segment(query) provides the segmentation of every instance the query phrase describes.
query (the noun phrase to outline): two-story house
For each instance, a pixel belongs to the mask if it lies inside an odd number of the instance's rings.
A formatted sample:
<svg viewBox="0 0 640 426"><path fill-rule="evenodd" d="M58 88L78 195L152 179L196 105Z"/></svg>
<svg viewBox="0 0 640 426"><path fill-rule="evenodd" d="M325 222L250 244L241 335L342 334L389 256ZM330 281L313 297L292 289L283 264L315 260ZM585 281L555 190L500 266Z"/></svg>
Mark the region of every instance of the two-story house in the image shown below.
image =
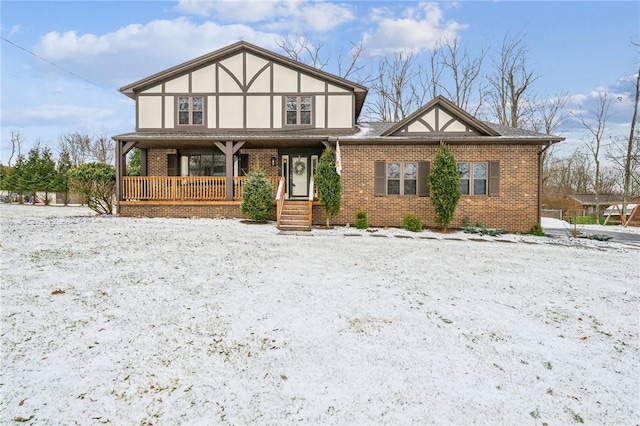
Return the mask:
<svg viewBox="0 0 640 426"><path fill-rule="evenodd" d="M242 186L248 172L260 167L271 177L274 189L274 217L280 227L308 228L313 223L324 224L324 209L314 196L313 174L319 158L325 148L340 146L343 192L341 213L332 219L335 224L354 223L357 211L366 210L372 226L400 226L406 213L417 213L427 226L436 226L426 179L440 142L449 144L458 163L462 195L453 225L460 225L464 219L517 232L525 232L540 219L541 151L564 138L510 128L480 121L440 96L398 123L358 122L368 90L364 86L338 77L245 42L239 42L120 88L121 92L136 101L136 132L116 136L117 212L122 216L199 217L241 217ZM126 176L126 154L135 147L141 149L141 176Z"/></svg>

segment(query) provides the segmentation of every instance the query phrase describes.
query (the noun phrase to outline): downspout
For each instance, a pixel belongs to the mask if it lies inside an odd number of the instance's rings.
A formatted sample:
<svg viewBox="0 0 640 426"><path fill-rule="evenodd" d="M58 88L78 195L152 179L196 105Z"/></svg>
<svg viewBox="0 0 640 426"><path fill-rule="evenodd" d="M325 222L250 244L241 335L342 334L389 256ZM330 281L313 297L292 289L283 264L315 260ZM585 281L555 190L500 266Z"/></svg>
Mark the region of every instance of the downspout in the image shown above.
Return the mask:
<svg viewBox="0 0 640 426"><path fill-rule="evenodd" d="M541 226L541 220L542 198L542 187L543 165L542 156L547 149L552 146L553 142L547 142L542 149L539 150L538 155L538 198L537 219L537 223Z"/></svg>

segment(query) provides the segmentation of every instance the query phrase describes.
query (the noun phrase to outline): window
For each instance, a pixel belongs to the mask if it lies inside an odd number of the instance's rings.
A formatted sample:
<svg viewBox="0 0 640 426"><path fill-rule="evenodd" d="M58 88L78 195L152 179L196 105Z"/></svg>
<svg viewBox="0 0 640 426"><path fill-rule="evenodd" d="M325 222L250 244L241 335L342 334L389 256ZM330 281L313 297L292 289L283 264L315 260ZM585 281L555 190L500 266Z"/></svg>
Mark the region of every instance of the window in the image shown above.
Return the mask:
<svg viewBox="0 0 640 426"><path fill-rule="evenodd" d="M188 156L188 176L225 176L225 154L192 154Z"/></svg>
<svg viewBox="0 0 640 426"><path fill-rule="evenodd" d="M203 112L204 108L203 101L203 97L199 96L193 97L178 97L178 125L203 125Z"/></svg>
<svg viewBox="0 0 640 426"><path fill-rule="evenodd" d="M286 96L286 125L311 125L311 96Z"/></svg>
<svg viewBox="0 0 640 426"><path fill-rule="evenodd" d="M460 191L462 195L487 195L488 169L488 163L484 162L471 163L469 162L463 162L457 164L459 175L460 173ZM497 193L497 182L495 182L496 188ZM491 195L498 195L492 193ZM497 170L493 173L497 173Z"/></svg>
<svg viewBox="0 0 640 426"><path fill-rule="evenodd" d="M429 162L385 162L379 161L375 163L375 195L407 195L428 196L427 178L429 171Z"/></svg>

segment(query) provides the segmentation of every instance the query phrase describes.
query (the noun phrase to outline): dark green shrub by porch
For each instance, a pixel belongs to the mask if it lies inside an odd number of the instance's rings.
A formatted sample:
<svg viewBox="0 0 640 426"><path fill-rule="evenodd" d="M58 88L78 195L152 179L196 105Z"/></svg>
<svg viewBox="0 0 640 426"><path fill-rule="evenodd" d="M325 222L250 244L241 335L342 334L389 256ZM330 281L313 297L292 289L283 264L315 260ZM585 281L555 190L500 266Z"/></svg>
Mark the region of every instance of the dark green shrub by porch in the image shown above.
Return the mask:
<svg viewBox="0 0 640 426"><path fill-rule="evenodd" d="M317 188L319 200L325 205L326 215L326 224L329 228L331 218L339 213L341 205L342 186L340 180L340 176L336 171L334 158L331 150L327 147L319 159L315 176L315 184Z"/></svg>
<svg viewBox="0 0 640 426"><path fill-rule="evenodd" d="M261 222L267 221L270 217L271 210L274 203L272 186L270 181L263 170L258 169L249 173L245 182L243 189L243 195L241 205L241 212L251 219Z"/></svg>
<svg viewBox="0 0 640 426"><path fill-rule="evenodd" d="M369 227L368 222L368 215L366 211L361 210L357 212L356 217L356 223L355 225L357 229L366 229Z"/></svg>
<svg viewBox="0 0 640 426"><path fill-rule="evenodd" d="M455 159L449 148L446 144L441 143L431 172L428 177L428 181L431 191L431 200L434 207L435 215L435 221L441 230L446 231L453 218L458 202L461 196L460 189L460 178Z"/></svg>

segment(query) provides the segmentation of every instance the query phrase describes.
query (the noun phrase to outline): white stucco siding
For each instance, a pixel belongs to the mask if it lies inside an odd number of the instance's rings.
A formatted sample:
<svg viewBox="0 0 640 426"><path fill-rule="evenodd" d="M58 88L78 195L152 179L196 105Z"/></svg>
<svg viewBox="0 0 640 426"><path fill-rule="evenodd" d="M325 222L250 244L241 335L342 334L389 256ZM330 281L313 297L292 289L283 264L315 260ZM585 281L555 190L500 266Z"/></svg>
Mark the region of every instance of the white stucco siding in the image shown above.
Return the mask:
<svg viewBox="0 0 640 426"><path fill-rule="evenodd" d="M246 85L262 70L264 66L268 64L268 61L250 54L246 54L246 80L247 78ZM269 69L265 69L261 74L265 74L269 75Z"/></svg>
<svg viewBox="0 0 640 426"><path fill-rule="evenodd" d="M219 98L220 110L218 111L219 117L219 128L243 128L243 116L244 98L241 96L220 96Z"/></svg>
<svg viewBox="0 0 640 426"><path fill-rule="evenodd" d="M418 121L415 121L408 126L408 131L411 132L418 132L422 133L430 131L429 130L424 124Z"/></svg>
<svg viewBox="0 0 640 426"><path fill-rule="evenodd" d="M211 93L215 91L215 74L216 70L214 65L211 65L195 71L191 74L192 84L192 93Z"/></svg>
<svg viewBox="0 0 640 426"><path fill-rule="evenodd" d="M219 68L218 74L219 82L219 93L242 93L242 88L238 84L225 69Z"/></svg>
<svg viewBox="0 0 640 426"><path fill-rule="evenodd" d="M236 77L241 84L246 84L243 80L243 55L244 54L240 53L233 56L220 61L220 64L224 66L231 74Z"/></svg>
<svg viewBox="0 0 640 426"><path fill-rule="evenodd" d="M175 96L164 96L164 126L166 128L173 128L175 124Z"/></svg>
<svg viewBox="0 0 640 426"><path fill-rule="evenodd" d="M140 92L142 94L147 94L152 93L150 94L157 93L162 93L162 84L155 86Z"/></svg>
<svg viewBox="0 0 640 426"><path fill-rule="evenodd" d="M315 98L315 113L314 111L315 119L315 128L325 128L326 126L325 120L326 108L325 95L316 95Z"/></svg>
<svg viewBox="0 0 640 426"><path fill-rule="evenodd" d="M262 73L257 76L257 77L252 83L247 92L250 93L269 93L271 89L271 74L269 69L265 69Z"/></svg>
<svg viewBox="0 0 640 426"><path fill-rule="evenodd" d="M282 124L283 103L282 105L283 100L282 96L273 96L273 128L282 128L283 122Z"/></svg>
<svg viewBox="0 0 640 426"><path fill-rule="evenodd" d="M324 81L308 76L304 74L301 74L301 93L324 92L325 90L325 85Z"/></svg>
<svg viewBox="0 0 640 426"><path fill-rule="evenodd" d="M435 130L437 130L436 121L436 113L434 109L432 109L422 116L422 119L427 123Z"/></svg>
<svg viewBox="0 0 640 426"><path fill-rule="evenodd" d="M271 119L270 96L247 96L247 128L261 129L261 128L270 128Z"/></svg>
<svg viewBox="0 0 640 426"><path fill-rule="evenodd" d="M281 93L293 93L297 92L298 86L298 74L296 71L274 64L273 70L274 76L274 92Z"/></svg>
<svg viewBox="0 0 640 426"><path fill-rule="evenodd" d="M352 96L328 96L328 119L327 128L349 128L353 127L353 118L354 116L353 111Z"/></svg>
<svg viewBox="0 0 640 426"><path fill-rule="evenodd" d="M165 83L165 93L183 93L181 94L189 93L189 75L184 75L177 78L170 80Z"/></svg>
<svg viewBox="0 0 640 426"><path fill-rule="evenodd" d="M216 110L217 110L216 100L216 96L208 96L207 99L206 110L207 108L207 124L209 128L216 128L217 126Z"/></svg>
<svg viewBox="0 0 640 426"><path fill-rule="evenodd" d="M138 128L162 128L162 96L140 96L137 103L138 109Z"/></svg>
<svg viewBox="0 0 640 426"><path fill-rule="evenodd" d="M446 132L466 132L466 128L465 124L461 122L457 120L453 122L445 129L443 130ZM447 123L445 122L446 123L441 123L442 126Z"/></svg>
<svg viewBox="0 0 640 426"><path fill-rule="evenodd" d="M328 87L328 92L335 93L348 93L350 92L342 88L329 84Z"/></svg>

